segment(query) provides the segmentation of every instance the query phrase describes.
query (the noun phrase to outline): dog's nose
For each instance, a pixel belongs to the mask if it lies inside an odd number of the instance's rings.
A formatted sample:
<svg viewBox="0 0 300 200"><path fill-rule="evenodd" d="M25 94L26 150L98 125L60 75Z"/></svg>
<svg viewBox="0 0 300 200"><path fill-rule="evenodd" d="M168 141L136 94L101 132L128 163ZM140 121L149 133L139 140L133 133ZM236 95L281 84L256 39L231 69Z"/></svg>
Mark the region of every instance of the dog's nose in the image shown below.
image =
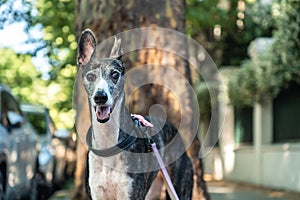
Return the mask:
<svg viewBox="0 0 300 200"><path fill-rule="evenodd" d="M107 93L105 91L101 90L102 91L98 91L95 93L94 100L96 104L103 104L107 102L108 98Z"/></svg>

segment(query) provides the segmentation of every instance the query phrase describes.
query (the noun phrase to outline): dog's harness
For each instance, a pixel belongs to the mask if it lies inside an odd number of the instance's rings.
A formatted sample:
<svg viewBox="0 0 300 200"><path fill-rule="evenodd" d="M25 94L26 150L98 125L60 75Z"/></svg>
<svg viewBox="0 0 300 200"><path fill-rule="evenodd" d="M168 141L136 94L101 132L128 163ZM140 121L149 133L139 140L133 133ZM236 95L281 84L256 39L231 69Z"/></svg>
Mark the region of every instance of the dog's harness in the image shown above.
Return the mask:
<svg viewBox="0 0 300 200"><path fill-rule="evenodd" d="M102 150L93 148L91 142L92 129L90 127L87 134L86 139L86 141L90 151L101 157L110 157L118 154L127 149L136 142L137 138L137 137L130 135L127 134L127 138L120 142L116 145L112 147L105 149ZM158 151L156 144L150 137L147 132L143 133L147 136L145 143L146 143L147 152L153 152L160 166L169 194L172 200L179 200L178 196L173 185L162 159ZM131 114L131 117L134 122L136 126L135 128L142 126L145 127L153 127L153 124L146 120L143 116L134 114ZM139 128L138 131L140 132Z"/></svg>

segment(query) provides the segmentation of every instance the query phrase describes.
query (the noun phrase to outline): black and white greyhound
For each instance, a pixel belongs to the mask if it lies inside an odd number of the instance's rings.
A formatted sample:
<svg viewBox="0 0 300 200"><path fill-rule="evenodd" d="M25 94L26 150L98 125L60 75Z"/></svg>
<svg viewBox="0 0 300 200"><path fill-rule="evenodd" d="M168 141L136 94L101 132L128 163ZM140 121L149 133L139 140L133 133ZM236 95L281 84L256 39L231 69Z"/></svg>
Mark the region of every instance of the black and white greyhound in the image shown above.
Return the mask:
<svg viewBox="0 0 300 200"><path fill-rule="evenodd" d="M90 148L88 153L86 173L86 188L88 199L99 200L144 200L152 184L158 173L159 167L154 170L146 170L158 164L150 159L153 153L149 152L148 143L150 139L156 143L162 157L166 160L176 157L176 159L167 167L179 199L183 200L192 198L193 181L193 171L191 162L185 152L181 155L176 155L181 151L179 145L171 145L173 139L179 135L174 127L168 123L163 124L157 119L148 118L154 126L163 127L157 133L147 137L143 137L143 127L136 127L136 120L133 120L125 105L124 82L125 65L121 60L121 40L116 38L109 57L102 59L97 58L95 54L96 44L96 38L91 30L87 29L82 32L78 44L77 63L81 70L82 74L82 81L88 97L91 119L91 127L88 132L87 137L87 143ZM168 151L164 150L166 145L171 146Z"/></svg>

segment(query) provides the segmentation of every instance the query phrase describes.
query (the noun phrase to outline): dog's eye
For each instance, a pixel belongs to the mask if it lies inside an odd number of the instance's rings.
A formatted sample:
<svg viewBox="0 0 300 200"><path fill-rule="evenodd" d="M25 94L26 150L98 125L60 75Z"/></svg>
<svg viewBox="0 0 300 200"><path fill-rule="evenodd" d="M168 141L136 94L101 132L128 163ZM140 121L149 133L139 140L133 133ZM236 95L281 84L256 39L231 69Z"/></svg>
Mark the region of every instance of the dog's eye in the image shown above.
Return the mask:
<svg viewBox="0 0 300 200"><path fill-rule="evenodd" d="M91 73L89 74L87 74L86 79L91 82L94 82L96 79L96 75Z"/></svg>
<svg viewBox="0 0 300 200"><path fill-rule="evenodd" d="M114 71L111 73L111 77L116 80L119 79L120 75L120 73L116 71Z"/></svg>

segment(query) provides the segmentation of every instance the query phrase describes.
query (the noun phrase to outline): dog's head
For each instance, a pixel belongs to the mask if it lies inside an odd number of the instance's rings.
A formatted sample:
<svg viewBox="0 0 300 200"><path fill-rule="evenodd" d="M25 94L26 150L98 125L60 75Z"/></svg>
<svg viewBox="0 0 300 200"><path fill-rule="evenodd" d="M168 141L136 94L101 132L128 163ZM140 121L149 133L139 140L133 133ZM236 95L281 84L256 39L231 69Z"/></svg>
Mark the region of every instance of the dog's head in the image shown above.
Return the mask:
<svg viewBox="0 0 300 200"><path fill-rule="evenodd" d="M90 105L92 114L95 114L97 121L101 123L105 123L110 119L110 115L113 111L114 107L118 101L123 97L124 79L123 77L125 69L125 66L121 60L121 40L116 38L112 49L109 58L100 59L95 56L96 42L96 38L91 30L87 29L88 30L83 31L78 42L77 61L78 66L82 69L82 78L84 86L88 95Z"/></svg>

